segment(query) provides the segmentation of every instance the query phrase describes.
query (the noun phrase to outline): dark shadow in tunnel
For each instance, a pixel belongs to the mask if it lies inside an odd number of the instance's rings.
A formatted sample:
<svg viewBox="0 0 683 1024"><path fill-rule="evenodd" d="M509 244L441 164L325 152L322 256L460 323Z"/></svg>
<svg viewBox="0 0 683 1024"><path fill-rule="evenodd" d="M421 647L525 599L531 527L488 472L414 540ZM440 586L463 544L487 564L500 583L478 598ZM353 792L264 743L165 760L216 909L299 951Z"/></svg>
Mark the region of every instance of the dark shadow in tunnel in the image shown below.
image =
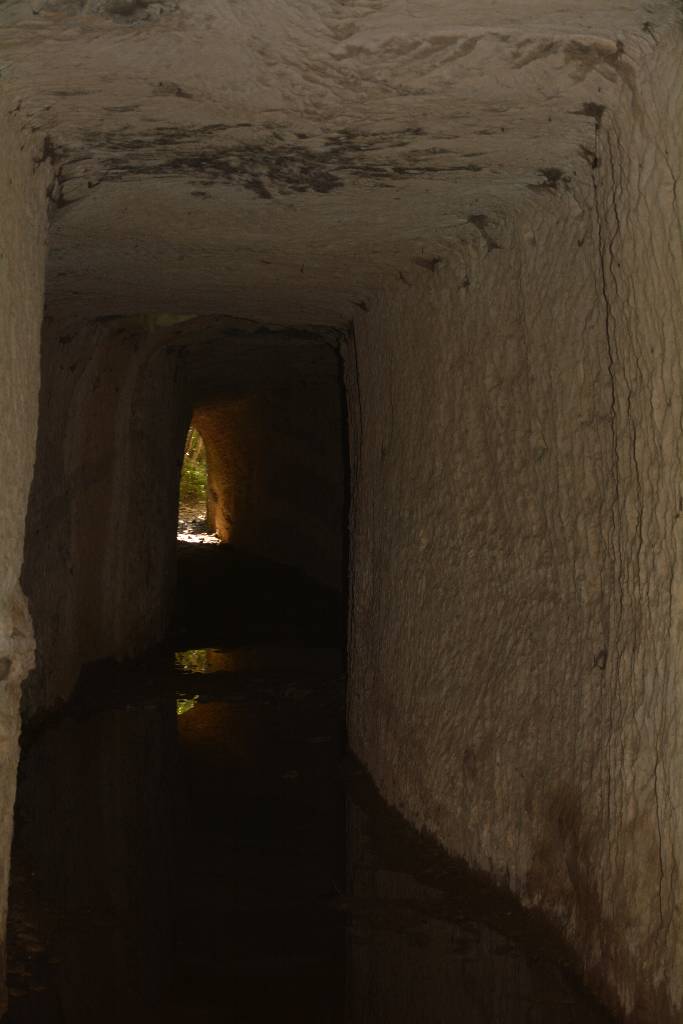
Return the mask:
<svg viewBox="0 0 683 1024"><path fill-rule="evenodd" d="M281 652L253 648L213 654L192 673L158 663L94 666L68 710L30 737L23 761L18 822L19 866L13 880L10 974L13 998L8 1024L220 1024L227 1019L247 1024L270 1024L275 1020L314 1024L538 1024L608 1024L609 1018L574 981L558 944L543 925L485 879L454 861L385 806L361 769L346 758L339 724L344 704L338 660L331 651Z"/></svg>
<svg viewBox="0 0 683 1024"><path fill-rule="evenodd" d="M180 543L178 555L178 594L173 639L176 649L262 645L341 648L344 638L345 613L342 593L321 585L295 569L250 555L230 545L204 545Z"/></svg>

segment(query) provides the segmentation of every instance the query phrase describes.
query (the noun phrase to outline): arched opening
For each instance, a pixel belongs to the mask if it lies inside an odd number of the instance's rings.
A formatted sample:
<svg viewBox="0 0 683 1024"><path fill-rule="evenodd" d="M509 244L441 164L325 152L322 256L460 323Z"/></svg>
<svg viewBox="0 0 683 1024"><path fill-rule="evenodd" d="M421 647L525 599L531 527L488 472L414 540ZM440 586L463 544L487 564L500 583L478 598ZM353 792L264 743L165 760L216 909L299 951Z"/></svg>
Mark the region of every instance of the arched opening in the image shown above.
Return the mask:
<svg viewBox="0 0 683 1024"><path fill-rule="evenodd" d="M228 642L244 645L257 638L262 642L343 644L346 569L347 443L341 366L337 349L322 337L299 337L290 331L274 341L271 335L233 333L228 344L223 333L199 323L178 328L170 344L182 339L185 381L183 400L191 419L180 476L180 500L189 490L206 509L206 522L197 503L184 531L179 534L177 629L193 649L200 643L223 646Z"/></svg>
<svg viewBox="0 0 683 1024"><path fill-rule="evenodd" d="M197 539L206 540L209 534L214 534L213 523L214 518L211 513L209 505L208 470L206 450L202 435L192 421L185 439L179 485L178 510L178 539L190 542Z"/></svg>

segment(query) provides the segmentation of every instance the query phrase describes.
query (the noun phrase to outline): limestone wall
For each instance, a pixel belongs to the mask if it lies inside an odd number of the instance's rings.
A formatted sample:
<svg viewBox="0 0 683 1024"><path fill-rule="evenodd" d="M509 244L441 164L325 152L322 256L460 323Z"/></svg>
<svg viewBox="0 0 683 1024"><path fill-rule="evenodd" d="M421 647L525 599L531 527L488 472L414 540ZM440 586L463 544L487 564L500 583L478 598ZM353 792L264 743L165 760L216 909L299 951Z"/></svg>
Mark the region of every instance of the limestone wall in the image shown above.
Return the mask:
<svg viewBox="0 0 683 1024"><path fill-rule="evenodd" d="M70 695L82 663L106 656L130 656L161 637L167 624L173 596L178 470L185 420L183 407L177 400L175 353L157 344L145 321L115 318L91 323L48 322L43 337L43 374L37 468L30 501L23 578L36 628L38 663L23 696L27 715Z"/></svg>
<svg viewBox="0 0 683 1024"><path fill-rule="evenodd" d="M552 918L577 951L580 967L601 996L631 1021L680 1021L683 996L680 857L683 852L681 734L681 323L680 156L674 134L681 122L680 39L624 57L621 107L595 111L595 144L573 180L531 196L515 218L483 222L480 242L386 290L355 324L356 342L347 353L352 445L353 552L349 722L351 742L386 796L413 821Z"/></svg>
<svg viewBox="0 0 683 1024"><path fill-rule="evenodd" d="M0 465L2 472L0 487L0 1016L6 1005L4 970L4 942L19 730L19 706L21 685L33 663L33 635L26 603L19 581L22 559L25 514L34 463L39 381L40 325L42 319L48 176L38 142L14 130L13 119L0 108L0 133L3 139L0 151L0 349L2 353L2 371L0 375L0 402L3 412L3 425L0 434Z"/></svg>

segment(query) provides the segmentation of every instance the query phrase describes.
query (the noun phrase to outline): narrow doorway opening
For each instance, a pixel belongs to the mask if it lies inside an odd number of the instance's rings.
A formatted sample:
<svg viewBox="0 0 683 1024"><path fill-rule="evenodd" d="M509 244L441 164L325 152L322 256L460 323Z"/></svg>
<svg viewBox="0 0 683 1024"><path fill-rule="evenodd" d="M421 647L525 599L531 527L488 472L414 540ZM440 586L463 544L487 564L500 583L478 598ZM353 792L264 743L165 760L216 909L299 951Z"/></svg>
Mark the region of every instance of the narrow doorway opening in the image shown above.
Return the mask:
<svg viewBox="0 0 683 1024"><path fill-rule="evenodd" d="M200 539L205 540L211 532L208 517L207 501L208 487L208 469L205 445L201 433L192 423L185 438L179 485L178 514L178 525L177 532L178 540L189 542Z"/></svg>

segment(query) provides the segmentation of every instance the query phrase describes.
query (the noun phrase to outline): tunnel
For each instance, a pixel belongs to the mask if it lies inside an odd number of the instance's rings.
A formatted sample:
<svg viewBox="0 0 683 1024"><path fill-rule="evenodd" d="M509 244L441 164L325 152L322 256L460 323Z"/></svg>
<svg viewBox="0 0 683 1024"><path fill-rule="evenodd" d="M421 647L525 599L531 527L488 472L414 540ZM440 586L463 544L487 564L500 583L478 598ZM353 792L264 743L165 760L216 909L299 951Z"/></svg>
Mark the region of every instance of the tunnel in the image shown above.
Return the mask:
<svg viewBox="0 0 683 1024"><path fill-rule="evenodd" d="M682 301L681 168L683 21L678 0L307 0L219 3L214 0L8 0L0 5L0 398L0 1013L9 1024L74 1024L96 1020L348 1022L352 1024L594 1022L678 1024L683 1019L681 622ZM201 435L207 462L206 495L196 524L178 539L179 486L189 428Z"/></svg>

